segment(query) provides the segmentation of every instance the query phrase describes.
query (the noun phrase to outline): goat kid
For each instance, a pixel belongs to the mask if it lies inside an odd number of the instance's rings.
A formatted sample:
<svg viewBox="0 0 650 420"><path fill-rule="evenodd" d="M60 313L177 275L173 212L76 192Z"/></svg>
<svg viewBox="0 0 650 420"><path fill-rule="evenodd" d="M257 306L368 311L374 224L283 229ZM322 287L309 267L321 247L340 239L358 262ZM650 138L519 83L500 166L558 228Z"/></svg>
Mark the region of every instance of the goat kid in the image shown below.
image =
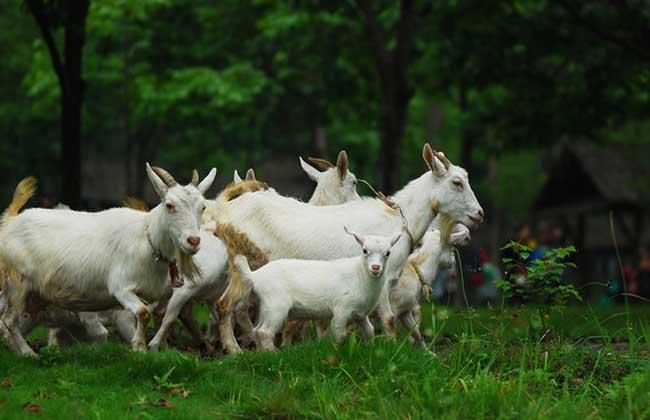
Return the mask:
<svg viewBox="0 0 650 420"><path fill-rule="evenodd" d="M422 241L422 246L409 257L402 273L396 285L390 288L389 295L391 308L395 317L410 333L416 344L423 348L427 348L425 342L419 330L420 312L420 305L424 299L423 290L426 282L427 286L436 275L446 244L440 230L436 229L425 234Z"/></svg>
<svg viewBox="0 0 650 420"><path fill-rule="evenodd" d="M172 262L179 258L181 272L187 280L196 277L196 272L190 257L200 250L199 219L205 207L203 195L214 181L217 169L212 169L209 175L199 183L198 174L193 174L191 185L180 186L169 173L160 168L153 168L146 164L148 176L162 203L148 213L125 208L117 208L95 213L63 210L30 209L18 214L19 210L33 192L17 191L11 204L3 217L0 235L0 259L4 268L6 308L0 319L1 328L10 348L19 354L36 356L16 326L17 320L32 295L43 301L45 306L51 305L73 311L103 311L120 305L137 316L137 328L131 344L135 350L146 350L146 324L150 316L149 309L145 303L158 300L167 289Z"/></svg>
<svg viewBox="0 0 650 420"><path fill-rule="evenodd" d="M345 232L351 235L362 248L363 254L356 257L326 261L310 260L281 259L270 262L254 272L250 269L246 256L238 255L235 259L235 264L242 275L245 286L256 294L260 307L259 318L254 333L258 348L270 350L275 349L274 339L287 319L314 320L331 320L330 330L338 342L345 337L348 323L353 321L357 322L366 338L373 337L374 330L368 318L369 314L376 305L386 281L385 268L391 249L399 240L403 232L399 231L390 237L363 235L350 231L345 227Z"/></svg>

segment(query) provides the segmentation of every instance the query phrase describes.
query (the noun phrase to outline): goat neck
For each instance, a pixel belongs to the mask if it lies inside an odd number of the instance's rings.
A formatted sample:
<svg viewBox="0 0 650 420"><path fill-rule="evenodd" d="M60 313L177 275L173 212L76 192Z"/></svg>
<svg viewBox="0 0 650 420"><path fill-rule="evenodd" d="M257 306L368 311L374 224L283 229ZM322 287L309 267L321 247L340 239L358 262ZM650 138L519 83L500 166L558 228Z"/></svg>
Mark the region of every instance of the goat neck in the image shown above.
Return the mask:
<svg viewBox="0 0 650 420"><path fill-rule="evenodd" d="M393 199L402 210L407 221L409 231L415 242L419 242L436 215L435 207L436 203L432 202L431 195L435 182L434 176L428 171L421 176L410 182L401 190L394 195Z"/></svg>
<svg viewBox="0 0 650 420"><path fill-rule="evenodd" d="M170 262L175 261L176 257L176 248L171 238L170 238L167 225L163 222L162 213L165 210L163 205L159 204L147 214L144 220L145 224L145 235L149 237L145 238L153 248L152 253L154 256L159 255L161 259Z"/></svg>

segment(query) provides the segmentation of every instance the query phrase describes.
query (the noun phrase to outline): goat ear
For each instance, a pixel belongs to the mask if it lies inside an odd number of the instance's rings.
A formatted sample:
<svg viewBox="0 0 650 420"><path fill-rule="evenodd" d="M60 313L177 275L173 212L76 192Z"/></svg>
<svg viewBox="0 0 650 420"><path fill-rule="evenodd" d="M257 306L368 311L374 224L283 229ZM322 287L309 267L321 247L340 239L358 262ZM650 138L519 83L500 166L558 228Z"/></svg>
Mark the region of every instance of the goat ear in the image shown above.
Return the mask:
<svg viewBox="0 0 650 420"><path fill-rule="evenodd" d="M364 243L364 239L361 236L350 230L346 227L344 225L344 229L346 233L354 237L357 242L363 247Z"/></svg>
<svg viewBox="0 0 650 420"><path fill-rule="evenodd" d="M233 179L233 183L237 184L243 181L239 174L237 170L234 170Z"/></svg>
<svg viewBox="0 0 650 420"><path fill-rule="evenodd" d="M336 166L339 176L340 179L343 180L346 178L348 170L348 158L347 153L345 150L341 150L339 154L337 159L337 163Z"/></svg>
<svg viewBox="0 0 650 420"><path fill-rule="evenodd" d="M211 186L216 176L217 171L216 168L212 168L208 175L198 184L197 189L204 195Z"/></svg>
<svg viewBox="0 0 650 420"><path fill-rule="evenodd" d="M255 171L251 168L249 168L246 173L246 177L245 179L249 181L254 181L258 180L256 178Z"/></svg>
<svg viewBox="0 0 650 420"><path fill-rule="evenodd" d="M425 143L422 154L424 160L427 165L432 172L433 173L439 176L443 176L442 168L441 164L437 162L437 160L434 155L434 151L428 143Z"/></svg>
<svg viewBox="0 0 650 420"><path fill-rule="evenodd" d="M321 172L306 162L300 157L299 158L300 164L302 168L307 174L314 182L318 182L321 174Z"/></svg>
<svg viewBox="0 0 650 420"><path fill-rule="evenodd" d="M446 170L449 170L452 165L452 164L443 152L439 151L438 152L434 152L435 157L441 162Z"/></svg>
<svg viewBox="0 0 650 420"><path fill-rule="evenodd" d="M402 236L404 232L404 229L402 229L394 234L391 238L390 241L390 246L392 247L399 241Z"/></svg>
<svg viewBox="0 0 650 420"><path fill-rule="evenodd" d="M160 199L164 200L168 190L168 188L161 178L155 173L149 163L147 161L146 166L146 170L148 177Z"/></svg>

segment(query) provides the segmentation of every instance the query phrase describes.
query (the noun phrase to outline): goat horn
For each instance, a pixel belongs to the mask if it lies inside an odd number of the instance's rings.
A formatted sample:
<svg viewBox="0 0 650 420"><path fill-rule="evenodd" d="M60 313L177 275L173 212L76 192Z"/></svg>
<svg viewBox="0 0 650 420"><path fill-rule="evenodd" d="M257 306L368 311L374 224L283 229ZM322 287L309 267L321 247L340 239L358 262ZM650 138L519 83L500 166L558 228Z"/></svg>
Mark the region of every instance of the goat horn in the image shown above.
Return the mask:
<svg viewBox="0 0 650 420"><path fill-rule="evenodd" d="M450 166L452 165L448 158L442 153L437 151L434 151L434 156L440 160L444 166L446 170L449 170Z"/></svg>
<svg viewBox="0 0 650 420"><path fill-rule="evenodd" d="M199 182L199 175L197 170L195 168L192 173L191 185L196 186L194 187L198 186Z"/></svg>
<svg viewBox="0 0 650 420"><path fill-rule="evenodd" d="M172 187L176 185L177 185L177 183L175 179L165 170L159 167L153 167L151 168L165 184L168 187Z"/></svg>
<svg viewBox="0 0 650 420"><path fill-rule="evenodd" d="M307 160L322 170L326 170L330 168L334 168L336 166L335 165L328 161L324 159L312 157L307 157Z"/></svg>

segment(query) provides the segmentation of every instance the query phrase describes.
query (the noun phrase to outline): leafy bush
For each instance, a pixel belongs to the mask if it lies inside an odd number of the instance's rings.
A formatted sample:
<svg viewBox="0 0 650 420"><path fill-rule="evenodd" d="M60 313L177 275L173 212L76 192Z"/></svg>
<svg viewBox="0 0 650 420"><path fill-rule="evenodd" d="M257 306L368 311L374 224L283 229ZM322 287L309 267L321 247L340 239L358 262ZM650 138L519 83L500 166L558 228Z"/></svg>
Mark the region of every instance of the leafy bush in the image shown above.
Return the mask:
<svg viewBox="0 0 650 420"><path fill-rule="evenodd" d="M506 299L518 298L526 302L536 305L542 327L546 330L546 320L551 312L562 312L570 298L582 300L581 296L573 285L565 282L563 277L566 269L577 268L570 258L576 251L576 247L572 246L555 248L547 250L541 258L530 260L533 250L528 246L514 241L507 244L502 250L509 250L512 257L503 257L502 261L506 269L504 279L497 280L496 285L502 292Z"/></svg>

